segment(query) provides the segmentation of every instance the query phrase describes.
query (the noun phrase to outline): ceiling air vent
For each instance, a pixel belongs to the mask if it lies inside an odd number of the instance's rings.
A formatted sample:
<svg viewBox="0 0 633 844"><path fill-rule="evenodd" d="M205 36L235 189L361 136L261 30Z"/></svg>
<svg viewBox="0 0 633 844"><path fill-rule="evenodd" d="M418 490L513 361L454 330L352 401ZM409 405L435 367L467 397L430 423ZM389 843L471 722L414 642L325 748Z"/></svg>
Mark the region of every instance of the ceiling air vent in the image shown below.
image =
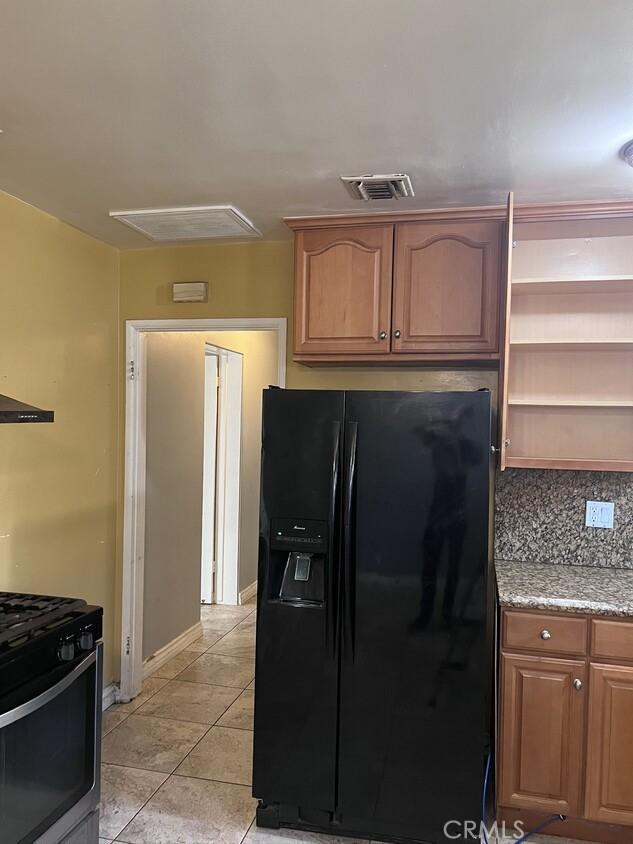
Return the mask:
<svg viewBox="0 0 633 844"><path fill-rule="evenodd" d="M111 211L110 216L136 230L151 240L168 242L187 240L198 240L216 238L231 238L260 237L261 233L253 225L239 210L229 205L210 206Z"/></svg>
<svg viewBox="0 0 633 844"><path fill-rule="evenodd" d="M353 198L366 201L375 200L398 199L415 196L408 174L373 175L372 174L354 177L340 177Z"/></svg>

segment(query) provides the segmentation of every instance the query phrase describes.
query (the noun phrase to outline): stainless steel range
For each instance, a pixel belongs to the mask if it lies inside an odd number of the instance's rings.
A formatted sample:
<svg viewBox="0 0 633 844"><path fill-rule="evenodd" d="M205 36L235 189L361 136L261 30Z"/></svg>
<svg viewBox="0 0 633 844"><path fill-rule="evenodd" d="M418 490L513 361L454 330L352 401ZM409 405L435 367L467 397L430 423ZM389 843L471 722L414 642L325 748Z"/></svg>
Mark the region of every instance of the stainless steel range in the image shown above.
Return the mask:
<svg viewBox="0 0 633 844"><path fill-rule="evenodd" d="M98 844L98 821L102 687L102 610L78 599L0 592L0 842L6 844Z"/></svg>

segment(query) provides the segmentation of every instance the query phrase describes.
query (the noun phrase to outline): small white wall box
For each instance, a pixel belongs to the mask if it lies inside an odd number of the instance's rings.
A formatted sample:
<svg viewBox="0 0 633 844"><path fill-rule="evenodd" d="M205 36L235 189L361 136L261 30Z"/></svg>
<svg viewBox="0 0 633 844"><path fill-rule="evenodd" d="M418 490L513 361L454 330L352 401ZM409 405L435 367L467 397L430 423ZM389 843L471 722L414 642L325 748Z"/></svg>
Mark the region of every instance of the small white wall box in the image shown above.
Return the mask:
<svg viewBox="0 0 633 844"><path fill-rule="evenodd" d="M614 525L614 503L610 502L590 501L586 501L586 526L588 527L613 529Z"/></svg>
<svg viewBox="0 0 633 844"><path fill-rule="evenodd" d="M172 284L172 299L174 303L183 302L208 302L208 282L200 282L177 282Z"/></svg>

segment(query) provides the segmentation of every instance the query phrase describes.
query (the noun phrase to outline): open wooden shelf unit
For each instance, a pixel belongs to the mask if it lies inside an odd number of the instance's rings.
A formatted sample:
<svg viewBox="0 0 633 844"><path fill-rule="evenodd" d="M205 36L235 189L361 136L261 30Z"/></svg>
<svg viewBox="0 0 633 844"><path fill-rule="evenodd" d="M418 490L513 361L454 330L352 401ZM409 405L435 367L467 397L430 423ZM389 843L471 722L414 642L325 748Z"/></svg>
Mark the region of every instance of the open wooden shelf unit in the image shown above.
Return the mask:
<svg viewBox="0 0 633 844"><path fill-rule="evenodd" d="M513 255L515 268L510 288L508 378L505 466L512 467L633 471L633 236L575 240L518 241ZM574 259L582 258L581 274L573 275Z"/></svg>

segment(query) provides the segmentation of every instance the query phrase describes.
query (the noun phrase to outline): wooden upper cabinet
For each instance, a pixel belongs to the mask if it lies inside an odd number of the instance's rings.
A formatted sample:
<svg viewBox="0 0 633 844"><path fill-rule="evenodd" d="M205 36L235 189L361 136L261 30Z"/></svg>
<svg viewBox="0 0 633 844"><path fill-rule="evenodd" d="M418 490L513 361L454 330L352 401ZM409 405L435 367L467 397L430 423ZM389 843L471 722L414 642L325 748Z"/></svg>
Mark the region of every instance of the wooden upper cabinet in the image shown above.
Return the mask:
<svg viewBox="0 0 633 844"><path fill-rule="evenodd" d="M449 355L488 353L492 355L499 352L499 294L503 222L498 220L487 221L423 222L400 223L396 226L393 301L392 351L403 353L445 353Z"/></svg>
<svg viewBox="0 0 633 844"><path fill-rule="evenodd" d="M499 802L502 806L578 816L580 809L583 768L585 676L586 662L539 657L517 657L504 654L502 658L502 728L500 753L501 771Z"/></svg>
<svg viewBox="0 0 633 844"><path fill-rule="evenodd" d="M598 665L591 664L590 671L589 722L587 756L586 817L592 820L629 825L633 823L633 667Z"/></svg>
<svg viewBox="0 0 633 844"><path fill-rule="evenodd" d="M393 236L393 225L378 225L299 231L296 236L295 253L295 354L383 354L389 352L391 319L391 283Z"/></svg>

